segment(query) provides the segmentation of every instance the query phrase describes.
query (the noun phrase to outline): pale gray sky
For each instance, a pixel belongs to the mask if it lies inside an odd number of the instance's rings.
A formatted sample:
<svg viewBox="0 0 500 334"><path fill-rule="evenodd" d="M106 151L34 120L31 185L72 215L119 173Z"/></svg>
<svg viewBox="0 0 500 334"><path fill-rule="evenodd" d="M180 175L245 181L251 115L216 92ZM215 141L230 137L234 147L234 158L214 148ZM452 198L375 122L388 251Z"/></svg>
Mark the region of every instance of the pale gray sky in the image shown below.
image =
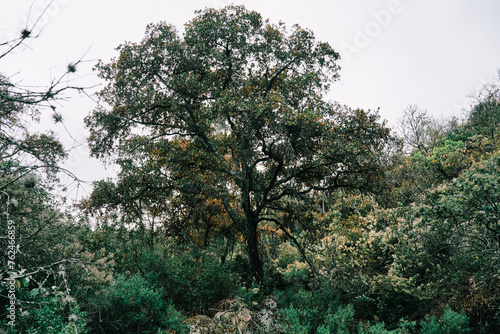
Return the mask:
<svg viewBox="0 0 500 334"><path fill-rule="evenodd" d="M341 55L341 78L331 89L329 99L351 106L372 109L380 108L381 117L393 125L408 104L417 104L437 117L459 115L470 103L467 96L495 77L500 64L500 0L358 0L310 0L306 1L266 0L236 0L234 4L242 4L274 22L283 21L289 26L296 23L315 32L318 39L330 43ZM0 72L9 75L17 74L14 78L30 85L43 84L64 71L67 63L75 61L86 53L85 59L90 61L80 67L76 75L81 84L89 85L99 83L91 68L97 59L108 60L116 55L115 47L125 41L139 41L143 36L146 23L165 21L183 29L183 24L194 17L194 10L209 7L222 7L232 2L223 0L186 0L182 1L154 0L54 0L39 22L38 27L43 29L39 37L28 42L26 47L19 48L15 54L0 60ZM0 0L0 41L4 41L25 27L31 5L30 21L39 16L50 0ZM85 97L76 96L68 102L61 105L59 109L72 136L84 143L87 134L82 125L82 118L93 108L94 102ZM87 151L81 147L72 150L71 156L66 165L84 180L96 180L114 174L110 170L104 171L101 163L87 158ZM51 125L67 145L71 145L71 140L61 125ZM91 187L86 187L78 196L84 195Z"/></svg>

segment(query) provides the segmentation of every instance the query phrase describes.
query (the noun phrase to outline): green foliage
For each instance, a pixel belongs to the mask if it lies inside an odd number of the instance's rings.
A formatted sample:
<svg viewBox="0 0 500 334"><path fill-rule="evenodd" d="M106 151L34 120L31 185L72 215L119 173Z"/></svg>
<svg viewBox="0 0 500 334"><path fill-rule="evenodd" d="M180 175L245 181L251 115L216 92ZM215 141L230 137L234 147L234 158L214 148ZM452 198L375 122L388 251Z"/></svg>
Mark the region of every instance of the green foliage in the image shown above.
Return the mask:
<svg viewBox="0 0 500 334"><path fill-rule="evenodd" d="M471 109L468 116L468 128L475 133L481 134L498 141L499 130L500 126L500 85L496 84L491 84L485 85L481 91L476 94L476 100Z"/></svg>
<svg viewBox="0 0 500 334"><path fill-rule="evenodd" d="M283 308L292 308L292 306L299 316L301 323L305 326L310 326L313 328L317 328L325 322L325 318L332 313L331 310L339 311L337 317L341 315L343 311L338 293L333 287L326 283L323 285L319 285L313 289L307 289L299 284L289 287L282 291L275 291L274 294L278 299ZM351 304L345 313L349 313L352 306Z"/></svg>
<svg viewBox="0 0 500 334"><path fill-rule="evenodd" d="M234 273L238 277L240 281L240 285L246 288L248 288L255 283L252 274L252 272L248 258L248 257L241 254L236 254L231 260L228 264L230 272Z"/></svg>
<svg viewBox="0 0 500 334"><path fill-rule="evenodd" d="M413 330L416 326L416 321L412 322L405 320L400 320L399 324L397 329L392 330L388 330L383 322L380 322L372 325L371 326L369 322L365 325L359 324L358 334L406 334L413 333L412 329Z"/></svg>
<svg viewBox="0 0 500 334"><path fill-rule="evenodd" d="M414 153L411 158L418 163L419 160L424 162L428 168L436 173L437 180L450 180L459 176L463 172L472 166L473 163L485 158L485 156L494 152L495 148L491 140L481 135L474 135L465 140L457 139L451 139L447 138L443 141L438 143L430 150L426 152L420 151ZM455 134L450 137L456 137Z"/></svg>
<svg viewBox="0 0 500 334"><path fill-rule="evenodd" d="M269 268L268 272L273 275L273 278L278 285L286 286L301 285L305 285L310 280L311 274L310 266L304 260L298 249L289 242L283 242L278 245L276 250L277 254L276 259L273 260L271 269Z"/></svg>
<svg viewBox="0 0 500 334"><path fill-rule="evenodd" d="M75 334L80 333L85 334L88 332L86 328L87 318L86 312L82 312L77 302L70 296L56 289L49 289L42 288L32 290L27 292L21 291L19 295L21 301L16 316L15 326L8 326L7 333L48 334Z"/></svg>
<svg viewBox="0 0 500 334"><path fill-rule="evenodd" d="M324 325L320 326L317 331L318 334L327 334L331 333L346 334L355 333L353 332L354 324L354 307L350 304L345 307L339 306L335 312L331 309L329 309L326 316Z"/></svg>
<svg viewBox="0 0 500 334"><path fill-rule="evenodd" d="M64 201L51 193L54 189L48 185L35 174L14 176L18 181L12 182L0 194L0 208L4 211L0 224L1 231L7 231L7 218L14 223L16 236L31 236L27 238L19 238L16 242L20 249L30 249L29 253L19 252L16 256L16 263L21 269L26 269L49 264L65 258L75 256L78 251L78 247L75 243L72 234L77 233L81 229L72 221L72 217L68 213L63 211ZM0 244L3 249L7 249L7 239L1 239ZM6 263L8 253L2 253L0 257L1 261ZM0 182L8 179L0 177Z"/></svg>
<svg viewBox="0 0 500 334"><path fill-rule="evenodd" d="M480 284L476 289L476 294L483 297L477 299L489 304L499 300L500 296L494 286L498 287L499 281L497 275L500 265L500 246L497 241L500 233L500 216L496 205L500 200L500 154L496 153L490 157L476 164L469 170L463 173L451 183L429 192L425 206L420 209L425 222L441 235L448 235L446 243L450 244L448 256L457 263L456 270L461 273L467 275L467 271L477 274L475 279Z"/></svg>
<svg viewBox="0 0 500 334"><path fill-rule="evenodd" d="M162 295L164 300L172 300L174 305L188 312L196 311L202 313L223 299L230 297L231 293L236 291L235 280L233 276L226 268L222 266L219 260L212 255L193 250L193 251L174 255L155 253L146 253L141 256L141 270L150 283L162 288Z"/></svg>
<svg viewBox="0 0 500 334"><path fill-rule="evenodd" d="M165 313L162 318L162 322L161 327L156 334L168 333L185 334L189 333L189 329L183 321L187 318L179 311L178 311L172 303L168 303Z"/></svg>
<svg viewBox="0 0 500 334"><path fill-rule="evenodd" d="M255 283L248 288L245 288L241 286L238 290L237 294L244 304L253 307L257 306L261 302L263 295L264 297L263 287L260 285L256 283Z"/></svg>
<svg viewBox="0 0 500 334"><path fill-rule="evenodd" d="M359 325L358 334L389 334L394 332L388 330L385 328L385 324L382 322L371 325L369 323L365 326Z"/></svg>
<svg viewBox="0 0 500 334"><path fill-rule="evenodd" d="M421 323L421 334L462 334L471 332L471 328L468 327L469 321L468 317L462 312L459 313L454 311L450 308L446 306L443 316L439 321L435 316L426 316L424 320Z"/></svg>
<svg viewBox="0 0 500 334"><path fill-rule="evenodd" d="M417 313L428 305L428 299L419 298L419 290L416 286L412 278L402 277L395 273L390 273L386 277L376 279L373 285L378 301L377 310L376 314L378 318L386 323L391 327L396 325L401 318L408 317ZM433 291L425 291L433 296L436 293L432 286L426 288Z"/></svg>
<svg viewBox="0 0 500 334"><path fill-rule="evenodd" d="M0 238L0 247L5 250L0 256L1 269L0 274L3 279L11 276L11 272L17 272L21 278L17 279L23 288L30 289L36 288L34 292L54 286L62 287L66 290L72 286L72 274L77 266L85 272L80 263L84 257L82 247L77 238L86 230L74 222L73 215L64 209L65 205L64 199L52 193L58 188L35 174L23 175L12 175L0 173L0 182L6 181L7 185L0 193L0 230L5 232L12 230L14 239ZM26 304L23 308L27 313L37 314L44 311L39 310L38 303L42 303L39 299L33 304ZM3 319L6 315L5 308L9 300L3 297L0 301L0 312ZM26 298L30 299L35 297L26 293ZM76 297L76 291L72 291L72 296ZM15 176L14 180L9 180L11 176ZM56 301L50 300L51 306ZM0 289L3 292L4 283ZM94 268L92 263L89 268Z"/></svg>
<svg viewBox="0 0 500 334"><path fill-rule="evenodd" d="M289 307L281 310L281 315L284 319L283 328L283 332L287 333L308 334L312 327L309 322L307 318L291 305Z"/></svg>
<svg viewBox="0 0 500 334"><path fill-rule="evenodd" d="M101 291L96 298L94 307L98 310L99 316L105 321L94 320L96 324L102 323L99 330L109 333L140 333L162 329L173 330L181 333L187 329L181 322L185 319L170 303L166 303L162 298L161 291L141 276L135 275L128 278L122 275L117 277L113 285Z"/></svg>

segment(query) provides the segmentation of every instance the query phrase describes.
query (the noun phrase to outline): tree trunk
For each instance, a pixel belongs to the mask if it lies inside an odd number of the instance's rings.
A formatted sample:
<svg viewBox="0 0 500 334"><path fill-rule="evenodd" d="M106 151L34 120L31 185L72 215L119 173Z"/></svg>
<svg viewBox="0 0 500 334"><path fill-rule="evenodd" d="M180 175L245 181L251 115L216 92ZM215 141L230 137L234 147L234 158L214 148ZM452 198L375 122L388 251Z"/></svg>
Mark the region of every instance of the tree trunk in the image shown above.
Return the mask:
<svg viewBox="0 0 500 334"><path fill-rule="evenodd" d="M247 241L247 247L250 264L251 269L254 277L257 283L261 284L263 279L263 264L260 258L258 247L258 242L257 225L258 225L254 219L248 219L247 222L247 228L248 232Z"/></svg>

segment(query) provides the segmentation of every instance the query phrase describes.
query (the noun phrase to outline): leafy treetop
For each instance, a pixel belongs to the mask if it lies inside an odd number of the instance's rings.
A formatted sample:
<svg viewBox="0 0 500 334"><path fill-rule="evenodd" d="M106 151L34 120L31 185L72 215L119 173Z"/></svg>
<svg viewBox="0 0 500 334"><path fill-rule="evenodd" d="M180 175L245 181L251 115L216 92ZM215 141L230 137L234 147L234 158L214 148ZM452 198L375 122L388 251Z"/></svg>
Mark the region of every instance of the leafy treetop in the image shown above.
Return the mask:
<svg viewBox="0 0 500 334"><path fill-rule="evenodd" d="M353 110L324 101L324 95L332 82L338 78L338 55L329 44L316 41L313 33L296 25L289 32L283 23L273 24L263 20L260 15L241 6L229 6L220 10L205 9L186 25L184 36L180 38L174 27L164 23L148 25L144 39L139 43L126 43L118 47L120 55L109 64L99 63L97 67L101 77L110 82L100 93L101 103L85 121L89 129L92 154L98 157L115 157L122 167L119 182L134 184L131 179L156 175L147 182L139 182L131 198L165 203L174 198L196 193L220 200L227 215L246 240L250 260L256 279L262 278L262 263L259 256L257 228L260 222L272 222L284 229L285 217L293 217L295 208L290 201L304 201L312 192L342 187L371 189L380 174L379 154L389 138L389 130L379 123L377 113ZM97 187L94 199L101 193Z"/></svg>

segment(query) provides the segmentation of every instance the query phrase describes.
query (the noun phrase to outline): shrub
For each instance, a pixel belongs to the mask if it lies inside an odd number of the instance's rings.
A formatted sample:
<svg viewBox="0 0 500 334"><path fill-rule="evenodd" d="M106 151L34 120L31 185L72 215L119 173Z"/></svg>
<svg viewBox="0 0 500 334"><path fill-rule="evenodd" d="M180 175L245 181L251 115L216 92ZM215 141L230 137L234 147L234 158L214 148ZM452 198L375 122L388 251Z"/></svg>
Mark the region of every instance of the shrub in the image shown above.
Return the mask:
<svg viewBox="0 0 500 334"><path fill-rule="evenodd" d="M385 324L382 322L371 325L369 322L366 326L360 325L362 324L359 325L358 334L390 334L394 332L388 330L385 328Z"/></svg>
<svg viewBox="0 0 500 334"><path fill-rule="evenodd" d="M320 334L327 334L331 333L346 334L354 333L353 329L354 327L354 309L351 303L345 307L339 306L335 312L330 308L326 316L324 324L319 327L317 333Z"/></svg>
<svg viewBox="0 0 500 334"><path fill-rule="evenodd" d="M443 315L439 322L435 316L426 316L424 320L421 323L421 334L460 334L467 333L472 330L468 327L469 321L468 317L462 312L455 312L450 307L446 307Z"/></svg>
<svg viewBox="0 0 500 334"><path fill-rule="evenodd" d="M179 254L175 256L164 255L156 253L150 253L144 254L141 258L141 263L143 271L147 273L145 276L151 284L158 286L162 288L162 295L164 300L172 300L175 305L188 312L196 311L202 313L204 309L207 309L222 300L229 297L236 289L235 281L229 271L223 267L219 260L209 254L203 253L193 254L193 252L189 252L184 254Z"/></svg>
<svg viewBox="0 0 500 334"><path fill-rule="evenodd" d="M310 331L312 327L308 320L299 310L295 309L292 304L290 307L281 310L281 315L283 318L283 324L282 328L285 333L306 334Z"/></svg>
<svg viewBox="0 0 500 334"><path fill-rule="evenodd" d="M50 289L41 288L26 292L20 291L19 296L20 303L16 317L15 326L8 326L7 333L50 334L48 333L69 334L78 333L83 334L87 333L86 327L87 314L81 311L76 301L65 293L57 290L56 288Z"/></svg>
<svg viewBox="0 0 500 334"><path fill-rule="evenodd" d="M170 304L167 304L162 298L161 291L150 285L146 279L139 275L128 277L121 275L116 278L114 285L103 290L98 296L99 299L96 306L99 310L100 316L102 323L100 330L106 333L137 333L154 332L160 329L165 329L174 330L178 333L182 333L185 327L182 323L184 319L180 313Z"/></svg>
<svg viewBox="0 0 500 334"><path fill-rule="evenodd" d="M413 329L416 325L415 321L411 322L406 320L400 320L398 328L394 330L390 330L386 329L384 322L380 322L372 325L371 326L369 322L365 325L359 324L358 334L406 334L411 333Z"/></svg>
<svg viewBox="0 0 500 334"><path fill-rule="evenodd" d="M304 319L306 319L314 329L324 323L327 314L329 309L337 310L341 303L338 292L331 286L325 283L312 290L296 285L285 290L281 291L274 290L274 294L284 308L294 305Z"/></svg>
<svg viewBox="0 0 500 334"><path fill-rule="evenodd" d="M256 306L257 306L263 297L264 297L263 290L262 286L256 283L251 286L251 287L247 289L241 286L238 290L238 297L242 300L245 305Z"/></svg>

